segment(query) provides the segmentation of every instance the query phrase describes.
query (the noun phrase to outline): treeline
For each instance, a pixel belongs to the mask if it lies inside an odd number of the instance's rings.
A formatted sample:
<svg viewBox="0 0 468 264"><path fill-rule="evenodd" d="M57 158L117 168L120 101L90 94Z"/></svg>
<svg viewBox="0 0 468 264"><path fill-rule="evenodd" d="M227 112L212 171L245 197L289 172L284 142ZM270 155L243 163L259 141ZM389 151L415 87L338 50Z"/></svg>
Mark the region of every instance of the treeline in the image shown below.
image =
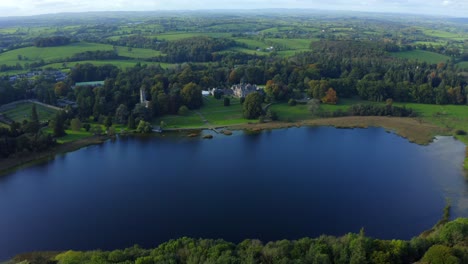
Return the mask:
<svg viewBox="0 0 468 264"><path fill-rule="evenodd" d="M245 240L237 244L232 243L221 240L182 238L164 243L153 249L143 249L137 245L123 250L105 251L69 251L61 253L46 252L25 254L17 256L12 260L16 263L26 261L33 263L56 263L60 264L79 263L133 263L140 264L173 263L230 263L234 264L247 263L305 263L350 264L421 263L447 263L451 264L468 263L468 247L466 242L468 235L468 219L460 218L439 227L429 235L416 237L408 241L402 240L383 240L371 238L365 235L363 230L358 234L347 234L341 237L323 236L316 238L304 238L292 241L286 240L264 243L258 240Z"/></svg>
<svg viewBox="0 0 468 264"><path fill-rule="evenodd" d="M50 104L56 104L56 96L54 90L55 79L49 79L42 76L33 80L23 79L18 80L13 84L8 81L4 80L0 80L0 105L9 103L14 101L28 99L36 99L43 103Z"/></svg>
<svg viewBox="0 0 468 264"><path fill-rule="evenodd" d="M161 48L162 42L157 39L158 38L152 37L145 37L141 35L133 35L129 36L122 36L117 39L106 39L103 43L110 44L116 46L121 46L135 48L142 48L159 50Z"/></svg>
<svg viewBox="0 0 468 264"><path fill-rule="evenodd" d="M165 45L161 47L160 51L166 55L160 58L166 62L174 63L191 62L207 62L215 60L214 55L215 52L221 51L235 46L236 44L234 40L223 38L214 38L201 36L199 37L195 37L178 40L169 42L165 42Z"/></svg>
<svg viewBox="0 0 468 264"><path fill-rule="evenodd" d="M35 39L34 45L37 47L49 47L62 46L67 45L71 43L71 39L67 37L63 36L51 36L53 37L40 38L36 40Z"/></svg>

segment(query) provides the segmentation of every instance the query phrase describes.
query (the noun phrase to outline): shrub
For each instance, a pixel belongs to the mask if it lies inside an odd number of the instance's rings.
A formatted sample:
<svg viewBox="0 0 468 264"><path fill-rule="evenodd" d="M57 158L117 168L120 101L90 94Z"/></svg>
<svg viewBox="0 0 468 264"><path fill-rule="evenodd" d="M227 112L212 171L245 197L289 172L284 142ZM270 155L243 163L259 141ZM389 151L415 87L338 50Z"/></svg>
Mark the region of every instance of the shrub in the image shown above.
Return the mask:
<svg viewBox="0 0 468 264"><path fill-rule="evenodd" d="M288 105L291 106L296 106L297 102L295 99L291 99L288 101Z"/></svg>
<svg viewBox="0 0 468 264"><path fill-rule="evenodd" d="M463 130L456 130L455 133L457 135L467 135L467 132Z"/></svg>
<svg viewBox="0 0 468 264"><path fill-rule="evenodd" d="M230 106L230 99L226 97L224 99L224 106Z"/></svg>
<svg viewBox="0 0 468 264"><path fill-rule="evenodd" d="M188 114L189 110L185 105L184 105L180 107L178 111L178 114L182 116L186 116Z"/></svg>
<svg viewBox="0 0 468 264"><path fill-rule="evenodd" d="M80 131L80 130L82 126L81 121L77 118L75 118L71 120L71 129L74 131Z"/></svg>
<svg viewBox="0 0 468 264"><path fill-rule="evenodd" d="M88 123L85 123L83 126L83 127L88 133L90 131L91 127L92 126Z"/></svg>

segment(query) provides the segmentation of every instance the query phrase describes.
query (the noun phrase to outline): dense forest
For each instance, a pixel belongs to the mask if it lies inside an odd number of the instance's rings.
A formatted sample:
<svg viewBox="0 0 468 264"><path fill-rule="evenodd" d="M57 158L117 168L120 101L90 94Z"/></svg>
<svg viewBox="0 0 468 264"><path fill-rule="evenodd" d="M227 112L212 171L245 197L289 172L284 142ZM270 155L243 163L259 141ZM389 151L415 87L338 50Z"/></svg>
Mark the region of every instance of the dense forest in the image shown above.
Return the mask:
<svg viewBox="0 0 468 264"><path fill-rule="evenodd" d="M219 240L181 238L164 243L153 249L144 249L138 246L131 247L123 250L105 251L69 251L61 253L48 252L23 254L13 258L14 262L28 261L30 263L57 263L61 264L78 263L136 263L141 264L166 263L316 263L343 264L347 263L356 264L381 264L416 263L440 263L455 264L468 262L468 250L467 246L468 228L468 219L460 218L450 222L440 225L433 231L414 238L409 241L399 240L383 240L366 237L363 229L359 234L347 234L341 237L323 236L316 238L304 238L292 241L286 240L264 243L258 240L245 240L237 244Z"/></svg>

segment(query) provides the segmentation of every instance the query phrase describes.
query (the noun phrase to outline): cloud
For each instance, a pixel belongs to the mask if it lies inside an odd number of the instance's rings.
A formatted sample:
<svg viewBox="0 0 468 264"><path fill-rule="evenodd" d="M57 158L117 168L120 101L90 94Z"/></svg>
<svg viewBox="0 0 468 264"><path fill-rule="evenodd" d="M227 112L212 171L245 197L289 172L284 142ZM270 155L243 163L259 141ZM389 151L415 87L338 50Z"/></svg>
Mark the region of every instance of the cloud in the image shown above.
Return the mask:
<svg viewBox="0 0 468 264"><path fill-rule="evenodd" d="M467 16L468 12L468 0L395 0L391 1L383 0L272 0L185 0L83 0L76 1L55 0L0 0L0 16L44 14L45 13L99 11L135 11L168 10L233 9L286 8L345 10L379 12L423 13L427 14L450 15Z"/></svg>

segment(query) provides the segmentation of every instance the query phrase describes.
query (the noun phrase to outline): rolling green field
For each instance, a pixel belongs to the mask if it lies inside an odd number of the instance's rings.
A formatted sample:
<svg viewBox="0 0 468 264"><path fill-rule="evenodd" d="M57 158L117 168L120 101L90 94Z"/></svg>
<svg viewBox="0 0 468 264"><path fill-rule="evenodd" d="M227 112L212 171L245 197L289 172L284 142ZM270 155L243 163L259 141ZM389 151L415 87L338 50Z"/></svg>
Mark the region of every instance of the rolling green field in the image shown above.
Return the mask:
<svg viewBox="0 0 468 264"><path fill-rule="evenodd" d="M184 39L199 36L219 37L229 37L232 35L228 33L219 33L205 32L207 33L201 32L193 32L189 33L181 32L169 32L161 34L153 35L159 39L162 39L168 41L172 41Z"/></svg>
<svg viewBox="0 0 468 264"><path fill-rule="evenodd" d="M66 58L78 53L89 51L98 51L96 50L106 51L113 50L113 46L104 44L79 42L80 43L73 43L67 46L51 47L38 48L36 47L28 47L10 51L0 54L0 60L1 64L11 65L15 65L18 63L23 66L27 63L37 62L43 59L46 63L54 60L58 60ZM127 47L116 47L119 56L126 57L136 60L137 59L147 59L161 55L161 52L149 49L134 48L129 51ZM99 63L95 62L95 64L99 65L111 63L119 67L123 66L128 67L128 64L133 63L131 64L137 63L132 61L129 62L120 60L114 61L102 61L103 63ZM45 67L61 68L62 63L54 63L53 64L49 64ZM70 64L74 62L66 62Z"/></svg>
<svg viewBox="0 0 468 264"><path fill-rule="evenodd" d="M414 51L394 52L389 54L394 57L409 59L412 60L424 61L428 63L435 64L439 63L440 62L447 62L445 61L452 59L448 56L442 55L437 53L421 50L412 50Z"/></svg>
<svg viewBox="0 0 468 264"><path fill-rule="evenodd" d="M91 60L89 61L79 61L62 63L58 63L48 64L42 67L43 68L65 69L69 69L73 67L77 64L84 64L88 63L92 64L96 66L100 66L110 64L122 69L134 67L138 62L142 65L146 64L147 65L161 65L162 68L168 68L175 65L176 64L164 63L154 62L150 62L135 60Z"/></svg>
<svg viewBox="0 0 468 264"><path fill-rule="evenodd" d="M9 118L15 121L20 123L24 120L28 120L30 119L32 107L33 103L23 103L16 105L16 107L8 110L4 112L1 113L4 114ZM53 119L53 118L57 112L56 110L45 107L41 105L36 104L36 109L38 113L40 121L43 122Z"/></svg>
<svg viewBox="0 0 468 264"><path fill-rule="evenodd" d="M425 35L434 37L450 39L454 40L458 40L463 39L468 37L468 35L464 34L451 32L439 30L426 29L422 29Z"/></svg>
<svg viewBox="0 0 468 264"><path fill-rule="evenodd" d="M267 42L271 42L282 46L289 50L300 50L309 49L312 41L316 41L316 39L282 39L277 38L273 39L266 39Z"/></svg>
<svg viewBox="0 0 468 264"><path fill-rule="evenodd" d="M148 49L137 48L133 48L129 51L127 47L117 47L117 51L119 56L120 56L137 59L143 59L152 58L161 55L161 52L159 51Z"/></svg>
<svg viewBox="0 0 468 264"><path fill-rule="evenodd" d="M66 46L54 47L46 47L42 48L34 47L28 47L14 50L10 51L0 54L0 58L1 64L11 65L15 65L18 63L24 66L25 63L37 62L41 60L47 61L63 59L77 53L89 51L106 50L111 50L114 48L110 45L101 44L80 42L78 43L73 43ZM22 56L22 60L19 59L19 56Z"/></svg>

